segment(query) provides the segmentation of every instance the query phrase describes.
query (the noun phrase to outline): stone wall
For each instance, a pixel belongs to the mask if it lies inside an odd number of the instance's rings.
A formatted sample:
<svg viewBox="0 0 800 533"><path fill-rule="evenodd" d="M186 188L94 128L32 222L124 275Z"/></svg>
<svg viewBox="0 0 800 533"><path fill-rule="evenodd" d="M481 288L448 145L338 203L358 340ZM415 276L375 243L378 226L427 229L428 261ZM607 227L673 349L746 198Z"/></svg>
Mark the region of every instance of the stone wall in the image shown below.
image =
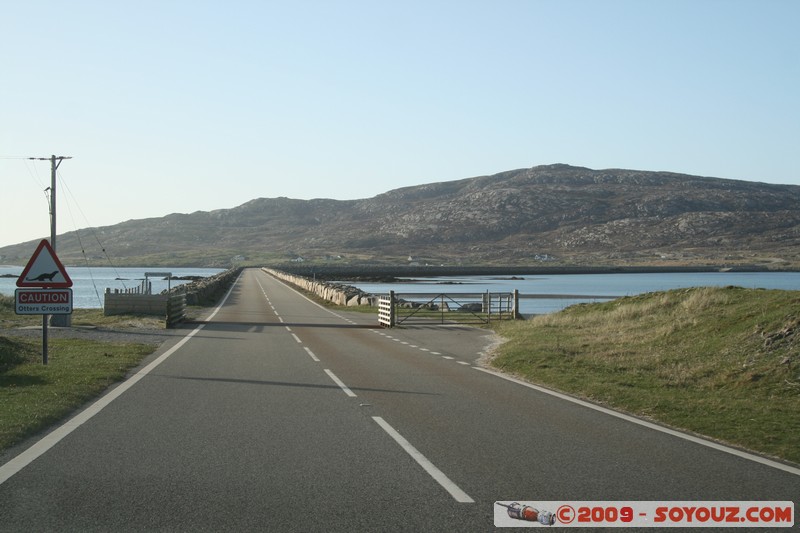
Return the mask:
<svg viewBox="0 0 800 533"><path fill-rule="evenodd" d="M186 296L186 305L195 306L209 306L218 302L225 294L237 278L241 272L243 268L233 268L226 271L207 278L203 278L193 282L173 288L172 292L185 292Z"/></svg>
<svg viewBox="0 0 800 533"><path fill-rule="evenodd" d="M268 268L262 268L262 270L276 278L301 288L337 305L346 306L357 306L364 305L377 306L377 297L369 294L355 287L348 285L311 279L306 277Z"/></svg>

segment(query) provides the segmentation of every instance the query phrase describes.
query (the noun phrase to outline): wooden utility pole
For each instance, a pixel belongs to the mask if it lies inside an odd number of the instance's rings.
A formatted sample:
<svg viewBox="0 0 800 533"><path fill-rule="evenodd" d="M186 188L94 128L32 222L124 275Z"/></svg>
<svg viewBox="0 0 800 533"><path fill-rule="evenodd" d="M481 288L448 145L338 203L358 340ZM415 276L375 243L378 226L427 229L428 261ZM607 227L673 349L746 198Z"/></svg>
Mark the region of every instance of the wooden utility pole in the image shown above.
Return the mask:
<svg viewBox="0 0 800 533"><path fill-rule="evenodd" d="M65 159L72 159L68 156L59 156L51 155L51 158L29 158L33 160L49 160L51 164L50 206L50 214L51 222L50 226L51 230L51 237L50 244L54 251L56 251L56 236L57 232L56 227L56 203L57 181L57 170L61 163Z"/></svg>
<svg viewBox="0 0 800 533"><path fill-rule="evenodd" d="M49 160L51 163L51 179L49 208L50 206L50 244L54 251L56 251L56 236L57 232L56 225L56 212L57 170L61 163L65 159L71 159L71 156L58 156L52 155L48 158L39 158L31 157L30 160ZM71 315L53 315L53 326L67 327L71 325ZM43 315L43 356L46 365L47 355L47 327L49 315Z"/></svg>

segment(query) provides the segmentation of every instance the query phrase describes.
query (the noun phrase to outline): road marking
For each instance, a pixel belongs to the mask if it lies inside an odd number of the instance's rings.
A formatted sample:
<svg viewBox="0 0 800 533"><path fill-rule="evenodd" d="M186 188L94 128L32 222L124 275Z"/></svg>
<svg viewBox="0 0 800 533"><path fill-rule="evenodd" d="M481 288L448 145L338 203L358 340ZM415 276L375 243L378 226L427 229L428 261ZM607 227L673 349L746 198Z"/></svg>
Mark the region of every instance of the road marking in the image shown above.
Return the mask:
<svg viewBox="0 0 800 533"><path fill-rule="evenodd" d="M452 360L456 359L454 358L456 357L448 356L442 356L443 359ZM436 354L434 351L434 354L438 355L440 354Z"/></svg>
<svg viewBox="0 0 800 533"><path fill-rule="evenodd" d="M471 364L471 363L463 361L457 361L458 363L459 364L467 366L470 366Z"/></svg>
<svg viewBox="0 0 800 533"><path fill-rule="evenodd" d="M641 426L664 433L701 445L790 473L796 475L800 475L800 469L732 448L656 424L575 398L493 371L479 367L472 367L477 370L538 391L594 410Z"/></svg>
<svg viewBox="0 0 800 533"><path fill-rule="evenodd" d="M295 342L302 344L302 342L296 334L292 333L292 337L297 341Z"/></svg>
<svg viewBox="0 0 800 533"><path fill-rule="evenodd" d="M407 452L424 470L446 490L447 490L456 501L460 503L475 503L474 500L461 489L442 472L381 417L373 416L373 420Z"/></svg>
<svg viewBox="0 0 800 533"><path fill-rule="evenodd" d="M100 412L114 400L127 391L187 343L194 336L204 328L206 324L200 324L173 346L146 366L96 401L91 405L44 437L29 448L0 467L0 485L45 453L76 429ZM219 305L206 320L210 322L225 304L233 289L241 277L241 273L231 286Z"/></svg>
<svg viewBox="0 0 800 533"><path fill-rule="evenodd" d="M350 390L330 369L323 370L328 374L331 379L342 389L347 396L352 397L358 396Z"/></svg>
<svg viewBox="0 0 800 533"><path fill-rule="evenodd" d="M175 345L140 371L135 374L80 413L60 426L52 432L40 440L24 452L7 463L0 468L0 485L42 455L68 435L106 407L114 400L129 389L180 348L205 326L201 324L182 339Z"/></svg>
<svg viewBox="0 0 800 533"><path fill-rule="evenodd" d="M304 347L305 350L314 361L319 362L321 362L320 361L316 356L308 347Z"/></svg>
<svg viewBox="0 0 800 533"><path fill-rule="evenodd" d="M370 330L374 333L382 336L389 340L399 343L413 349L417 349L423 352L428 352L434 355L442 355L441 352L433 351L430 349L418 346L411 343L392 336L382 331L376 330ZM453 357L443 356L446 359L454 359ZM470 363L461 363L466 365L470 365Z"/></svg>

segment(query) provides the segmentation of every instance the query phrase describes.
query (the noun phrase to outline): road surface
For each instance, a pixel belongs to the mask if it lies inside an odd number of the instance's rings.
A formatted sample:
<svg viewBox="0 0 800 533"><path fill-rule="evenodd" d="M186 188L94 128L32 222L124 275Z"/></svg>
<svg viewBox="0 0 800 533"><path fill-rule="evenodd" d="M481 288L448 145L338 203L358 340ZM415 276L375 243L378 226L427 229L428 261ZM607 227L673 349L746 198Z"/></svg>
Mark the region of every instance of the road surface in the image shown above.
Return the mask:
<svg viewBox="0 0 800 533"><path fill-rule="evenodd" d="M246 269L224 301L203 324L186 326L186 336L170 341L144 363L139 372L68 423L20 455L0 457L0 525L1 531L492 531L497 501L790 501L800 493L800 471L691 440L511 381L482 369L477 360L491 341L487 331L465 327L418 326L388 330L377 328L377 316L324 309L258 269Z"/></svg>

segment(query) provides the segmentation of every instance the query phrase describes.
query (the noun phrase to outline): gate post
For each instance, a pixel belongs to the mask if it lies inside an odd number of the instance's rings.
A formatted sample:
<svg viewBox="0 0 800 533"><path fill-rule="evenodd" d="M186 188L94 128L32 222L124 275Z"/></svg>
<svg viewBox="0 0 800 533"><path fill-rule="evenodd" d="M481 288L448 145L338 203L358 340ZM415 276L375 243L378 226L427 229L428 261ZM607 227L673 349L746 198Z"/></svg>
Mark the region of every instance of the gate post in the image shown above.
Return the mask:
<svg viewBox="0 0 800 533"><path fill-rule="evenodd" d="M379 324L385 327L391 328L395 326L395 298L394 291L390 291L388 297L379 296L378 303L378 320Z"/></svg>
<svg viewBox="0 0 800 533"><path fill-rule="evenodd" d="M390 327L394 327L396 324L396 311L395 292L390 290Z"/></svg>

